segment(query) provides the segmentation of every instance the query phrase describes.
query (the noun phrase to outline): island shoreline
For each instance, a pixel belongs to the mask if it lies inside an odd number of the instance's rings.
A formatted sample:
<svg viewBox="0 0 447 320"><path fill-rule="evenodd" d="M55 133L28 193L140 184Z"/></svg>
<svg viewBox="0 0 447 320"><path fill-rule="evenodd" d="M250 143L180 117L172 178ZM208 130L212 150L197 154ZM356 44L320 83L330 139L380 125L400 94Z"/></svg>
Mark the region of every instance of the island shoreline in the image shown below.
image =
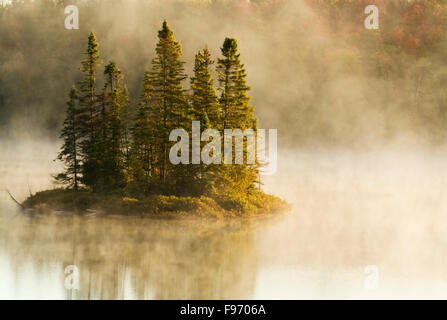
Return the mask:
<svg viewBox="0 0 447 320"><path fill-rule="evenodd" d="M117 194L100 195L86 190L72 190L63 188L42 191L28 197L21 205L23 211L35 214L55 213L91 216L116 216L145 217L169 219L174 219L191 217L214 218L249 217L274 216L288 211L292 208L287 202L275 196L266 194L259 191L246 197L242 203L236 202L230 203L217 200L206 196L194 197L184 196L150 195L141 199L127 197Z"/></svg>

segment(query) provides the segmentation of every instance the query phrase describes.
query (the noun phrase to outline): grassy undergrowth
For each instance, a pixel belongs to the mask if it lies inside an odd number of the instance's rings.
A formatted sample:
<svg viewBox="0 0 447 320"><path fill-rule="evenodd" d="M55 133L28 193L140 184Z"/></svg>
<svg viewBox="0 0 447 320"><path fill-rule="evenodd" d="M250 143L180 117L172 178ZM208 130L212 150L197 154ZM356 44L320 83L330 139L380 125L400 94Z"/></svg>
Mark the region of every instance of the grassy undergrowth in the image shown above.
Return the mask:
<svg viewBox="0 0 447 320"><path fill-rule="evenodd" d="M37 213L42 213L54 211L63 211L79 213L85 212L89 209L96 210L102 214L127 215L170 216L206 216L215 217L238 216L279 213L289 209L289 205L283 200L277 197L260 192L255 193L244 197L234 198L214 199L206 196L196 197L180 197L174 196L152 195L142 199L129 198L118 195L100 195L87 191L78 191L63 189L54 189L36 193L24 201L23 205L25 209L32 209Z"/></svg>

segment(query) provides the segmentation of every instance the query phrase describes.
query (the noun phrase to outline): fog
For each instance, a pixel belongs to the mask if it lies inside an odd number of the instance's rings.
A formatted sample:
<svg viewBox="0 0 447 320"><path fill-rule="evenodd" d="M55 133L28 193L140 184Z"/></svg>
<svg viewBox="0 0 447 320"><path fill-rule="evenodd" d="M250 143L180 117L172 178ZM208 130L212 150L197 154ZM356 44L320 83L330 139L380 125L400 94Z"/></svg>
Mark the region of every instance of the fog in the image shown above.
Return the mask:
<svg viewBox="0 0 447 320"><path fill-rule="evenodd" d="M280 142L283 146L324 145L328 144L361 147L377 145L408 136L423 143L441 144L445 139L445 97L443 85L447 72L443 49L446 43L443 25L432 19L431 24L438 29L435 45L421 47L421 53L414 54L402 47L389 45L388 35L402 19L383 9L381 15L381 27L379 31L364 29L362 1L351 4L351 20L341 13L335 17L317 6L318 1L307 0L257 1L244 5L237 1L164 1L146 0L70 1L78 5L80 17L79 30L66 30L64 26L66 1L55 5L50 1L37 0L20 3L1 9L0 52L0 125L3 136L40 136L56 138L64 117L65 104L71 85L79 82L81 75L79 70L89 31L95 31L100 45L101 57L105 64L113 59L123 72L134 106L141 89L144 71L150 65L162 20L167 19L182 45L187 72L190 77L195 53L208 44L214 59L220 57L220 48L226 36L238 39L242 62L246 65L253 104L262 128L276 128L280 130ZM391 2L407 7L409 2L396 0ZM103 77L98 76L99 88ZM189 88L189 79L183 85Z"/></svg>
<svg viewBox="0 0 447 320"><path fill-rule="evenodd" d="M105 298L134 299L173 298L204 299L239 298L244 299L349 298L445 298L445 273L447 262L443 253L447 246L444 236L447 227L444 167L447 151L396 147L366 152L337 149L313 150L288 150L279 154L279 171L274 175L263 178L265 191L281 196L293 205L293 211L268 220L196 220L170 221L134 218L126 219L118 217L96 218L63 217L51 215L31 219L19 214L15 205L4 192L1 199L0 262L1 298L18 298L96 299ZM28 195L28 186L35 192L52 184L50 175L55 169L49 156L52 145L35 142L34 153L28 150L31 161L23 160L20 149L10 153L8 161L1 161L0 172L9 172L8 181L2 180L2 187L7 186L20 201ZM80 290L66 290L64 268L72 263L80 269ZM365 289L365 268L370 265L377 266L379 273L379 288ZM29 168L36 168L36 175L28 174Z"/></svg>
<svg viewBox="0 0 447 320"><path fill-rule="evenodd" d="M345 37L335 32L325 16L306 1L280 1L274 5L253 2L253 6L240 8L219 2L215 3L168 1L98 1L80 2L80 30L64 30L64 5L41 7L37 2L17 9L3 9L0 14L1 116L0 166L0 298L66 298L81 299L120 298L258 299L281 298L446 298L446 199L445 195L447 150L444 146L445 128L443 81L447 73L441 54L446 39L440 39L438 47L421 56L389 55L391 68L387 76L377 76L377 35L362 30L355 36ZM133 98L139 94L143 73L153 57L157 31L166 17L182 45L189 75L194 54L207 43L216 59L225 36L238 38L242 60L246 65L253 103L262 128L278 128L278 173L263 178L264 191L280 196L293 205L291 212L266 221L164 221L141 219L59 217L52 215L31 219L20 214L4 189L9 190L20 202L30 194L54 186L52 177L62 166L54 160L61 143L57 138L64 115L66 97L71 84L80 80L79 69L89 30L94 30L97 35L103 60L114 59L122 69ZM80 270L80 290L73 292L64 288L64 267L75 264ZM365 267L375 265L379 271L379 288L365 288Z"/></svg>

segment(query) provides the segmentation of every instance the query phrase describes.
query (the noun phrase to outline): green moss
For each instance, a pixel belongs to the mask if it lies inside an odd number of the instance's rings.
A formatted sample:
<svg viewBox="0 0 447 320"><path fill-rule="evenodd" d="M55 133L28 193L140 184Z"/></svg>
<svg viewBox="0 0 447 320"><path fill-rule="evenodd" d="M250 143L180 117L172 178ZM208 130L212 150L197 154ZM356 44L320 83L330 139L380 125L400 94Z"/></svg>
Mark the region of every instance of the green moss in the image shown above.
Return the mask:
<svg viewBox="0 0 447 320"><path fill-rule="evenodd" d="M276 197L261 192L257 192L244 197L229 196L217 199L204 196L198 197L184 197L157 195L153 195L140 199L124 197L117 195L106 195L102 196L88 191L78 191L62 189L54 189L36 193L24 201L23 206L27 209L32 209L38 213L53 211L63 211L81 213L85 212L89 209L96 210L101 214L128 215L171 216L196 216L215 217L238 216L258 214L271 214L287 210L289 206L286 202Z"/></svg>

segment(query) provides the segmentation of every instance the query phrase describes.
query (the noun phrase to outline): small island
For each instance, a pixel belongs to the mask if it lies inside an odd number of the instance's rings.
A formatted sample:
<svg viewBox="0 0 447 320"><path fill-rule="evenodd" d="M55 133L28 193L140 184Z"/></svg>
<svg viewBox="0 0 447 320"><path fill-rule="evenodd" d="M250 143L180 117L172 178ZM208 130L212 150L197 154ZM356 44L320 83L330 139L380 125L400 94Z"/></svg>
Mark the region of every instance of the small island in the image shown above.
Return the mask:
<svg viewBox="0 0 447 320"><path fill-rule="evenodd" d="M277 197L260 192L252 194L244 199L228 199L216 200L210 197L204 196L197 197L181 196L150 195L140 199L125 197L111 194L107 195L101 195L85 190L56 189L39 192L31 196L22 203L24 209L35 214L47 213L93 215L97 216L116 215L153 217L165 218L196 217L217 218L266 216L287 211L291 208L285 201Z"/></svg>
<svg viewBox="0 0 447 320"><path fill-rule="evenodd" d="M132 105L123 74L114 61L105 64L102 82L97 82L98 68L103 62L100 57L99 44L94 33L90 32L85 58L81 63L82 78L70 90L61 136L64 142L56 159L64 163L65 170L53 177L62 187L33 194L21 204L23 208L32 212L58 212L156 216L207 216L216 217L266 215L287 210L289 206L285 201L261 191L261 172L263 165L258 159L250 163L250 147L254 142L246 137L242 136L243 146L239 152L240 161L236 160L237 152L231 152L229 160L222 150L224 135L228 130L252 131L257 133L257 123L248 93L250 89L246 83L246 70L240 59L236 39L226 38L221 48L221 57L217 59L215 71L218 77L217 92L214 87L211 52L206 46L195 55L193 75L190 79L190 89L184 89L183 82L186 78L181 45L175 38L168 24L165 20L158 34L155 56L152 60L151 67L144 72L142 90L137 102ZM180 128L198 142L198 146L189 141L186 146L194 152L173 148L178 142L172 138L172 132ZM199 160L192 154L199 151ZM198 133L194 128L194 123L199 125ZM174 157L183 161L172 161ZM208 132L218 132L209 136Z"/></svg>

